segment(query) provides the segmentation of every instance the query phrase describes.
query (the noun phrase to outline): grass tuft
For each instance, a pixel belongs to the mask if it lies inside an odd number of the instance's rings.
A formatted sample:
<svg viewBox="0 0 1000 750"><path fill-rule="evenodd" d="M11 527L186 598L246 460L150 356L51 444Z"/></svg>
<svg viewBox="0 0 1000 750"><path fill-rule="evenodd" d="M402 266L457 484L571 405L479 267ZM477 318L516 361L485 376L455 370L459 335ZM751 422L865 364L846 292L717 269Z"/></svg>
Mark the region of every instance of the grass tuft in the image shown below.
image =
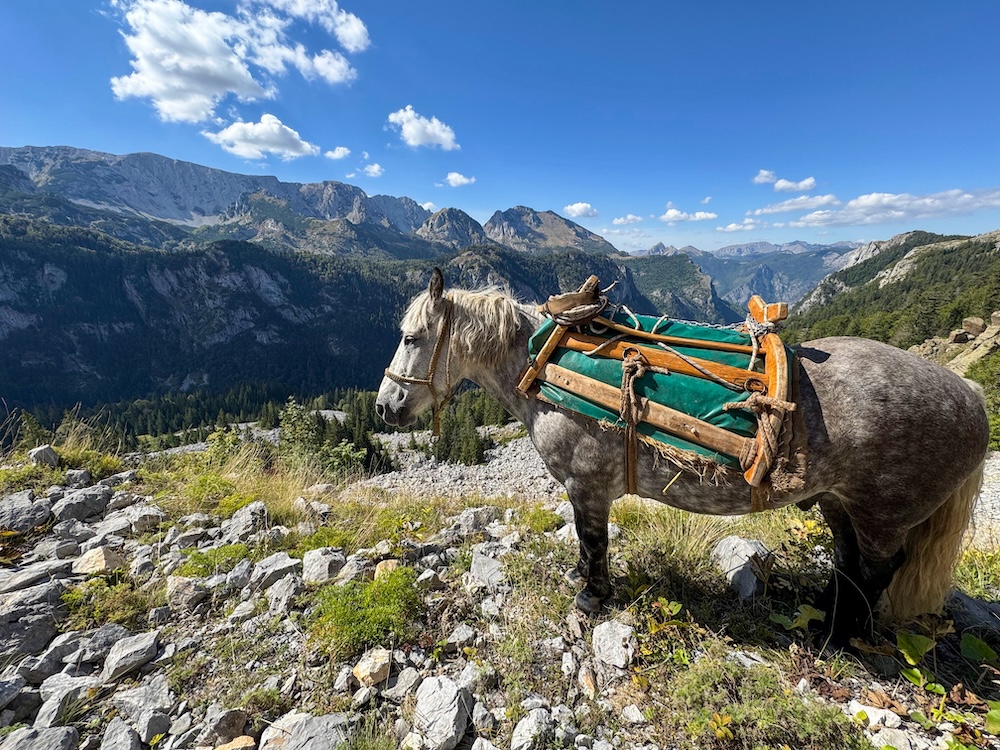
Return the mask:
<svg viewBox="0 0 1000 750"><path fill-rule="evenodd" d="M315 599L315 614L309 629L309 636L314 646L335 660L346 659L367 648L381 644L388 638L403 640L413 635L416 621L423 612L423 602L415 586L416 574L411 568L401 567L385 576L369 582L354 581L343 586L328 586L317 592Z"/></svg>
<svg viewBox="0 0 1000 750"><path fill-rule="evenodd" d="M62 625L64 630L84 630L115 622L133 630L145 630L147 613L151 609L166 603L165 589L161 586L140 586L126 574L116 574L110 577L97 577L91 578L63 593L61 598L69 610L69 615Z"/></svg>
<svg viewBox="0 0 1000 750"><path fill-rule="evenodd" d="M188 559L175 570L173 575L189 577L205 577L216 574L229 573L242 559L249 558L254 561L263 557L240 542L203 551L195 549L183 550Z"/></svg>

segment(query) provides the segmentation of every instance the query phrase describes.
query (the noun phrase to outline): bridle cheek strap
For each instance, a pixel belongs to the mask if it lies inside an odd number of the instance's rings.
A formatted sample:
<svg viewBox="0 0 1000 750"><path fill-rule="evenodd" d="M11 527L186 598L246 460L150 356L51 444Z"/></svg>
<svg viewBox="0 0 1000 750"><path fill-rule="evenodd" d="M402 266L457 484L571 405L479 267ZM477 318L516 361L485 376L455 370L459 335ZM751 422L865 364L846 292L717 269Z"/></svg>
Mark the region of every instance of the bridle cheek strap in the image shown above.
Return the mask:
<svg viewBox="0 0 1000 750"><path fill-rule="evenodd" d="M384 371L384 375L395 382L406 385L423 385L428 387L432 397L432 433L436 438L440 433L440 411L452 399L451 358L451 351L450 346L446 364L446 387L444 397L439 399L434 380L441 352L445 343L450 337L453 319L453 301L444 298L445 308L444 316L438 335L425 378L417 378L398 374L393 372L387 367Z"/></svg>

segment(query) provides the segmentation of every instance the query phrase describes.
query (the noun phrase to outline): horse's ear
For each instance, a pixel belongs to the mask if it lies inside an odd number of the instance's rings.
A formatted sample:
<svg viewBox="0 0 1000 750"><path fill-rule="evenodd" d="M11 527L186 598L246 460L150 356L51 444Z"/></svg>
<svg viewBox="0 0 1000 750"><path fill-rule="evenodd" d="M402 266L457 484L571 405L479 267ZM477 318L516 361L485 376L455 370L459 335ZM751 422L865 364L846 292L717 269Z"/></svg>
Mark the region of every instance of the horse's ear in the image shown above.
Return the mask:
<svg viewBox="0 0 1000 750"><path fill-rule="evenodd" d="M428 293L432 308L436 308L442 298L444 289L444 279L440 268L435 267L428 285Z"/></svg>

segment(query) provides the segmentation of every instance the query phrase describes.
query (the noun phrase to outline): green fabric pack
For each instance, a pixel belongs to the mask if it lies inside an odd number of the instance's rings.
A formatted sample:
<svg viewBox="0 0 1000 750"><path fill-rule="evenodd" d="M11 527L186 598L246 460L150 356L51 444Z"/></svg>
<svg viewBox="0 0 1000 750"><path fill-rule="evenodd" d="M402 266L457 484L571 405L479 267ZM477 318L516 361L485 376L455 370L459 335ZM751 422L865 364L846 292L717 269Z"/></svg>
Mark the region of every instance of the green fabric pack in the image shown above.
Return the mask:
<svg viewBox="0 0 1000 750"><path fill-rule="evenodd" d="M725 410L725 404L744 401L749 397L749 393L733 391L711 380L677 373L665 374L648 372L636 382L636 394L742 436L754 437L757 427L756 417L745 409ZM648 316L631 316L618 311L611 319L616 323L646 331L673 337L752 346L751 336L731 329L721 329ZM547 361L599 381L620 388L622 379L622 366L619 360L595 356L559 347ZM626 426L617 413L539 379L541 395L556 405L622 429ZM640 433L654 440L682 450L691 451L729 467L739 468L738 458L714 452L662 431L646 423L640 423L637 428ZM703 348L674 345L673 349L684 355L744 369L749 368L749 354L722 352ZM533 334L529 341L529 357L535 358L557 325L548 319ZM656 348L656 343L627 335L623 341ZM585 333L607 337L621 332L601 333L601 327L584 327ZM763 372L762 364L759 358L755 370Z"/></svg>

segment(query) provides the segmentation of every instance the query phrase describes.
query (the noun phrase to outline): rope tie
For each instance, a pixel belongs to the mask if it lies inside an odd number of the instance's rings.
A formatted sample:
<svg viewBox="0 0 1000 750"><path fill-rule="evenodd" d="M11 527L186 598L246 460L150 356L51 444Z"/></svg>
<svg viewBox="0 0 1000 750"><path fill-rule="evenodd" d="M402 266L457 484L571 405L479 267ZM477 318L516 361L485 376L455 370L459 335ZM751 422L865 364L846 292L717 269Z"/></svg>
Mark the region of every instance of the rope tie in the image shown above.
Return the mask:
<svg viewBox="0 0 1000 750"><path fill-rule="evenodd" d="M778 454L779 448L778 434L772 426L769 417L772 412L780 412L783 416L789 412L795 411L797 405L791 402L767 396L758 392L752 392L745 401L726 403L723 408L727 411L737 409L744 409L753 413L757 416L758 430L762 438L761 448L764 452L763 461L765 472L769 471ZM739 458L743 471L749 469L756 457L757 449L757 441L747 441Z"/></svg>
<svg viewBox="0 0 1000 750"><path fill-rule="evenodd" d="M744 324L747 332L751 337L753 350L750 362L747 369L753 370L757 361L761 339L769 333L775 332L776 328L775 323L771 322L761 323L748 314Z"/></svg>
<svg viewBox="0 0 1000 750"><path fill-rule="evenodd" d="M649 365L640 352L632 346L625 350L622 363L621 399L619 416L625 424L625 448L626 492L630 494L637 494L637 426L641 420L643 409L643 399L636 392L634 384L648 372L652 372L669 375L669 369Z"/></svg>

